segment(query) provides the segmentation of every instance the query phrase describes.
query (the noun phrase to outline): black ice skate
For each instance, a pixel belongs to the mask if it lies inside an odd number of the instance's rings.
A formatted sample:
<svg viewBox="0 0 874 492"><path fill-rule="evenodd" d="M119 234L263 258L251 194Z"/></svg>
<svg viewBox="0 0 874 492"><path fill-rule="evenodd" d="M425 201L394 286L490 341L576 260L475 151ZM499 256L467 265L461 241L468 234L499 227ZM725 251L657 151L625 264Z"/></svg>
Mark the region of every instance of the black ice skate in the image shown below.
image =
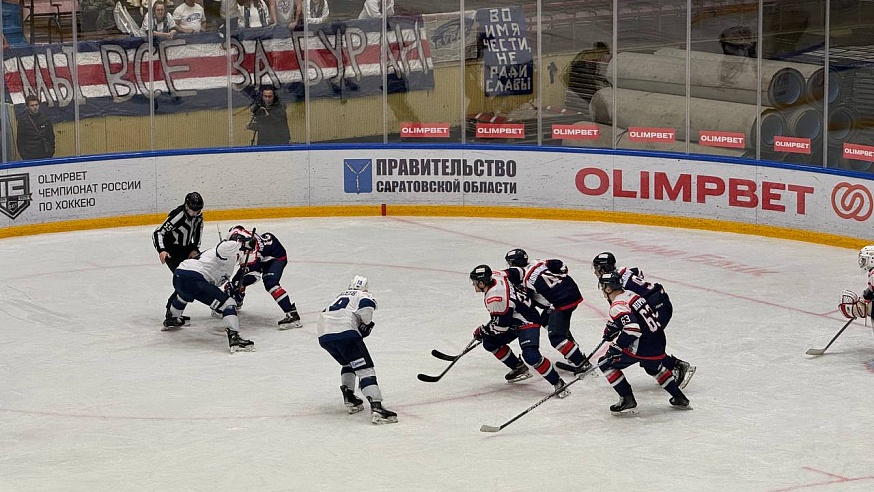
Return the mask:
<svg viewBox="0 0 874 492"><path fill-rule="evenodd" d="M570 390L566 388L566 383L561 379L559 379L558 383L554 385L554 390L557 392L555 396L558 398L564 398L570 395Z"/></svg>
<svg viewBox="0 0 874 492"><path fill-rule="evenodd" d="M523 361L520 360L516 367L509 372L505 376L505 380L509 383L514 383L531 377L531 375L528 368Z"/></svg>
<svg viewBox="0 0 874 492"><path fill-rule="evenodd" d="M340 388L343 395L344 403L349 414L353 414L359 412L363 410L363 400L357 397L352 389L341 385Z"/></svg>
<svg viewBox="0 0 874 492"><path fill-rule="evenodd" d="M182 327L186 325L186 320L182 317L174 317L172 316L167 318L163 322L163 326L162 331L169 331L177 329Z"/></svg>
<svg viewBox="0 0 874 492"><path fill-rule="evenodd" d="M254 351L254 344L251 340L242 339L237 331L229 330L231 329L226 328L227 333L229 342L229 346L231 353L235 353L241 351L249 352Z"/></svg>
<svg viewBox="0 0 874 492"><path fill-rule="evenodd" d="M167 308L165 314L165 319L166 319L174 317L171 312L169 308ZM186 323L190 321L190 317L182 315L181 317Z"/></svg>
<svg viewBox="0 0 874 492"><path fill-rule="evenodd" d="M297 310L294 304L292 304L291 311L287 312L285 318L284 318L278 322L279 328L281 330L285 330L293 328L301 328L302 324L300 320L301 319Z"/></svg>
<svg viewBox="0 0 874 492"><path fill-rule="evenodd" d="M633 414L637 412L634 409L638 406L633 394L626 396L620 396L620 399L618 403L610 406L610 411L615 415Z"/></svg>
<svg viewBox="0 0 874 492"><path fill-rule="evenodd" d="M691 410L692 408L688 399L684 396L677 396L670 398L669 403L675 408L685 410Z"/></svg>
<svg viewBox="0 0 874 492"><path fill-rule="evenodd" d="M385 409L380 402L374 401L368 396L368 401L370 402L372 413L372 424L378 425L394 423L398 423L397 415L395 412Z"/></svg>
<svg viewBox="0 0 874 492"><path fill-rule="evenodd" d="M678 387L682 389L686 387L694 374L697 368L689 363L678 359L676 365L673 371L674 376L677 383Z"/></svg>

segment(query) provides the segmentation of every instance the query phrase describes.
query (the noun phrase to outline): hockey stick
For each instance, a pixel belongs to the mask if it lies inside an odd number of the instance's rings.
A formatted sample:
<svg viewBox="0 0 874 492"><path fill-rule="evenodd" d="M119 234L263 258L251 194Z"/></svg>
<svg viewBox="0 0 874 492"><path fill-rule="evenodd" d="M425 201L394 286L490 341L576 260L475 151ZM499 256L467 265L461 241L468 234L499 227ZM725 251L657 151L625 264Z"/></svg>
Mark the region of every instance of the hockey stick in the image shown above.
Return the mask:
<svg viewBox="0 0 874 492"><path fill-rule="evenodd" d="M432 376L424 374L418 374L417 377L420 381L427 382L436 382L440 380L460 358L481 344L481 340L472 339L460 354L452 359L450 364L437 376Z"/></svg>
<svg viewBox="0 0 874 492"><path fill-rule="evenodd" d="M581 380L593 372L596 368L600 368L600 364L593 366L589 369L581 373L562 387L554 391L543 398L509 420L499 426L482 425L479 431L483 432L496 433L503 429L530 412L539 406L560 393L570 386ZM586 361L600 349L603 344L608 341L602 340L598 345L585 360Z"/></svg>
<svg viewBox="0 0 874 492"><path fill-rule="evenodd" d="M458 355L452 355L446 354L435 349L431 351L431 355L436 358L447 361L452 361L464 354L463 353Z"/></svg>
<svg viewBox="0 0 874 492"><path fill-rule="evenodd" d="M824 348L820 349L811 348L806 351L807 355L819 356L824 354L826 351L836 340L845 330L851 323L857 319L855 317L848 320L847 322L835 335Z"/></svg>

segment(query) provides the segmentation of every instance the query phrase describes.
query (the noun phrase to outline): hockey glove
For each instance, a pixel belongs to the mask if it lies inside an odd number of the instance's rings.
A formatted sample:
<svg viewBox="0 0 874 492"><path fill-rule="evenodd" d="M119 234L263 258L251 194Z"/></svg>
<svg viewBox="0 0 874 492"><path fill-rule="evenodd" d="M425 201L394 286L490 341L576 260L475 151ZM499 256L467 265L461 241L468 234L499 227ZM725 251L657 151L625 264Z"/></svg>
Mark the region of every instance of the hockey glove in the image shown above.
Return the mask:
<svg viewBox="0 0 874 492"><path fill-rule="evenodd" d="M358 328L360 333L361 333L362 338L365 338L370 335L375 324L375 322L371 321L371 322L366 324L362 323L360 324Z"/></svg>
<svg viewBox="0 0 874 492"><path fill-rule="evenodd" d="M473 338L478 341L482 341L484 337L483 327L479 326L474 330L473 334Z"/></svg>
<svg viewBox="0 0 874 492"><path fill-rule="evenodd" d="M608 348L606 352L599 361L600 362L607 360L613 363L617 363L621 361L623 354L622 348L615 344L611 343Z"/></svg>
<svg viewBox="0 0 874 492"><path fill-rule="evenodd" d="M606 323L603 334L602 338L606 341L612 341L618 336L621 331L621 329L614 320L611 320Z"/></svg>

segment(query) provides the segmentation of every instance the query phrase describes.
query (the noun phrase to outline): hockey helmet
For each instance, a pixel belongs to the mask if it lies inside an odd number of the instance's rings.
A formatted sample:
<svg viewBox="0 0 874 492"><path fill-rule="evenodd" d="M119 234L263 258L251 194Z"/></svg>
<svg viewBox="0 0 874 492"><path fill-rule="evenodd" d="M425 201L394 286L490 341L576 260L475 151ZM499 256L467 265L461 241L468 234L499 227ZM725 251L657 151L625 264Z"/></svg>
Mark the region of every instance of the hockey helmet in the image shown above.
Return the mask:
<svg viewBox="0 0 874 492"><path fill-rule="evenodd" d="M241 225L237 225L229 229L228 240L234 240L247 239L252 236L251 232L247 230Z"/></svg>
<svg viewBox="0 0 874 492"><path fill-rule="evenodd" d="M355 275L350 282L348 288L350 290L355 290L368 291L368 281L367 277L359 275Z"/></svg>
<svg viewBox="0 0 874 492"><path fill-rule="evenodd" d="M615 271L616 269L616 260L614 255L609 252L604 252L599 254L593 259L592 266L595 273L599 275Z"/></svg>
<svg viewBox="0 0 874 492"><path fill-rule="evenodd" d="M622 277L618 272L614 271L613 272L605 273L601 274L598 281L600 289L606 293L607 293L607 288L609 288L611 292L621 290L623 289L622 282Z"/></svg>
<svg viewBox="0 0 874 492"><path fill-rule="evenodd" d="M874 269L874 245L870 245L862 248L858 255L858 263L860 268L867 271Z"/></svg>
<svg viewBox="0 0 874 492"><path fill-rule="evenodd" d="M202 196L197 192L191 192L186 195L185 200L185 205L193 211L197 212L202 210L204 206L204 202Z"/></svg>
<svg viewBox="0 0 874 492"><path fill-rule="evenodd" d="M491 269L488 265L479 265L473 269L470 273L470 279L474 282L483 282L484 284L488 284L491 282L493 273Z"/></svg>
<svg viewBox="0 0 874 492"><path fill-rule="evenodd" d="M505 259L508 265L514 267L523 267L527 266L529 262L529 258L527 253L522 249L517 248L511 250L505 255Z"/></svg>

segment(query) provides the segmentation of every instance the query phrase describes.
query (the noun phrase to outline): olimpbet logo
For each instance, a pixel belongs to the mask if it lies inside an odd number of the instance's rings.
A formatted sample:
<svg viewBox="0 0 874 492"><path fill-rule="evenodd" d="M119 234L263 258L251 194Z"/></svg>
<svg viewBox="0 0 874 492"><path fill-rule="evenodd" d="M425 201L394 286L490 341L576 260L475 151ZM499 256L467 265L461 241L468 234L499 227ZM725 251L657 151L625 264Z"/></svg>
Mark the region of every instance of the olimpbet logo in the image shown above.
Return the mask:
<svg viewBox="0 0 874 492"><path fill-rule="evenodd" d="M871 192L866 186L844 182L839 182L834 188L831 196L832 206L836 214L843 219L850 219L862 222L868 219L874 210L874 203Z"/></svg>

